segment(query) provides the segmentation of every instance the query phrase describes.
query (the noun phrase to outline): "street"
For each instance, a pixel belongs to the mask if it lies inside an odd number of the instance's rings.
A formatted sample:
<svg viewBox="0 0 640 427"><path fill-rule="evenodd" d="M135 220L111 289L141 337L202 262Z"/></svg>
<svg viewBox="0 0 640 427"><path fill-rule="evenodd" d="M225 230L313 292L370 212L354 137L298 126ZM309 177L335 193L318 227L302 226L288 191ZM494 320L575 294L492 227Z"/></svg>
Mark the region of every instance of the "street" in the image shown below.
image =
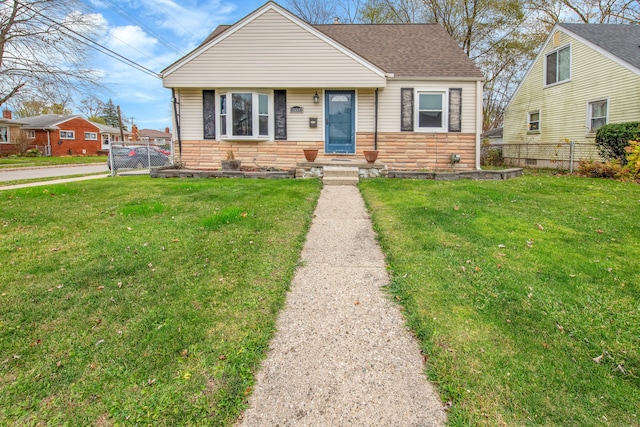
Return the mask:
<svg viewBox="0 0 640 427"><path fill-rule="evenodd" d="M0 182L51 177L61 177L73 175L90 174L104 172L105 174L110 172L106 164L100 163L101 164L87 165L72 166L74 165L63 166L37 167L31 168L16 168L0 169Z"/></svg>

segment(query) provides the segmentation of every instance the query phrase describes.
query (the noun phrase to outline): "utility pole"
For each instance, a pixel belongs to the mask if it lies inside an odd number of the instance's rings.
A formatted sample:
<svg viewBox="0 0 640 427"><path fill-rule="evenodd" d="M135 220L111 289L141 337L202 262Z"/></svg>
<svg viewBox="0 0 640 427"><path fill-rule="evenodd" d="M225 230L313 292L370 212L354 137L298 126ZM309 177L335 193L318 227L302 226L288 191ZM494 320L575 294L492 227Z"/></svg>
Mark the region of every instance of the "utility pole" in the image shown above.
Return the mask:
<svg viewBox="0 0 640 427"><path fill-rule="evenodd" d="M119 124L121 140L124 145L125 142L123 128L122 120L121 115L121 110L119 104L117 107L117 111Z"/></svg>

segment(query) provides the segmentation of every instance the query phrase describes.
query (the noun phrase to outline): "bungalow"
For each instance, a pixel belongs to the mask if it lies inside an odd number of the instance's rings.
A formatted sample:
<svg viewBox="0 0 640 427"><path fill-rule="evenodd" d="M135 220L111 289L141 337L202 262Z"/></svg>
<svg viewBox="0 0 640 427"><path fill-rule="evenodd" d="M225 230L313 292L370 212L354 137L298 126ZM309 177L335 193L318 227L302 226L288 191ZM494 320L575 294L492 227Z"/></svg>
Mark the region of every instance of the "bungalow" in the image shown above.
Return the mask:
<svg viewBox="0 0 640 427"><path fill-rule="evenodd" d="M560 23L553 28L507 106L504 115L504 143L509 144L524 144L522 151L514 147L503 147L504 158L519 156L528 165L551 167L558 164L555 160L559 152L569 153L568 140L575 143L574 161L580 160L599 159L595 141L596 130L604 124L640 121L640 30L640 25L618 24L568 24Z"/></svg>
<svg viewBox="0 0 640 427"><path fill-rule="evenodd" d="M451 168L472 169L479 169L480 137L482 126L483 75L439 24L311 25L274 2L270 1L233 25L219 27L197 48L161 72L164 87L172 88L175 134L183 164L191 168L218 168L230 150L238 160L290 169L303 159L303 149L317 149L319 161L340 160L362 161L364 150L377 150L379 161L394 169L418 170Z"/></svg>
<svg viewBox="0 0 640 427"><path fill-rule="evenodd" d="M102 148L99 140L100 130L96 124L76 115L63 115L49 114L38 116L22 118L19 120L25 124L21 128L26 131L26 135L31 145L46 146L45 152L52 156L75 155L94 155Z"/></svg>

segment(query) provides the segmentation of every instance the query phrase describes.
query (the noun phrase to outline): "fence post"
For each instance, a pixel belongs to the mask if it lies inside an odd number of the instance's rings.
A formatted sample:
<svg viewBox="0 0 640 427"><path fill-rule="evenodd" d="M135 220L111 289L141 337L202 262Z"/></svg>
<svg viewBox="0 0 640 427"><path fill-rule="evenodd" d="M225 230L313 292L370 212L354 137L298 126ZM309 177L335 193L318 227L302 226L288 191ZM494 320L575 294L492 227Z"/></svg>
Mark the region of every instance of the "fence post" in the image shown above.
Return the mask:
<svg viewBox="0 0 640 427"><path fill-rule="evenodd" d="M574 157L575 151L575 143L572 141L570 141L570 174L574 173L573 172Z"/></svg>

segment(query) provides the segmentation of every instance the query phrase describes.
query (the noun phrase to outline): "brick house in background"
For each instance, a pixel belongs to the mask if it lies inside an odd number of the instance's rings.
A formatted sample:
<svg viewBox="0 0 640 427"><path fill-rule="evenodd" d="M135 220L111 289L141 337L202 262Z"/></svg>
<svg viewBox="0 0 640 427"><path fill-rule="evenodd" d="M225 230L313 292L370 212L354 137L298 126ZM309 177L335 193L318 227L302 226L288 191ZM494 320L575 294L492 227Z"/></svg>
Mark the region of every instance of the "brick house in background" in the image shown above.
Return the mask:
<svg viewBox="0 0 640 427"><path fill-rule="evenodd" d="M52 156L81 155L96 155L102 149L101 136L101 129L95 124L77 115L60 115L51 114L19 119L24 124L22 128L26 133L31 145L46 147L44 151Z"/></svg>
<svg viewBox="0 0 640 427"><path fill-rule="evenodd" d="M139 141L144 142L148 142L157 145L163 145L170 144L172 137L169 128L165 128L165 130L163 131L152 129L139 129L138 132Z"/></svg>

